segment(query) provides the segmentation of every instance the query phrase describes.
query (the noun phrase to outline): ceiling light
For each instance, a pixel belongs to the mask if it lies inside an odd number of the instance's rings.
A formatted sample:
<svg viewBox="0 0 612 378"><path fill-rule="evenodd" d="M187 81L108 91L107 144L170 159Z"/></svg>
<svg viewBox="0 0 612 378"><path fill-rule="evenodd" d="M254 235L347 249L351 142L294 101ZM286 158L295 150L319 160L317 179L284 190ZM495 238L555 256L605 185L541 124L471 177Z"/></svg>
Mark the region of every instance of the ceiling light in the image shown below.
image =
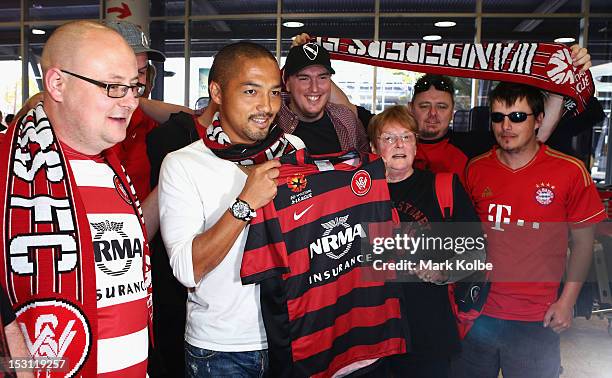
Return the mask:
<svg viewBox="0 0 612 378"><path fill-rule="evenodd" d="M555 43L568 43L575 42L575 38L569 37L562 37L554 40Z"/></svg>
<svg viewBox="0 0 612 378"><path fill-rule="evenodd" d="M452 27L456 26L456 22L452 21L439 21L434 24L434 26L443 28Z"/></svg>
<svg viewBox="0 0 612 378"><path fill-rule="evenodd" d="M428 41L437 41L442 39L443 38L439 35L427 35L423 37L423 40Z"/></svg>
<svg viewBox="0 0 612 378"><path fill-rule="evenodd" d="M299 28L304 26L304 23L297 21L287 21L282 24L282 25L289 28Z"/></svg>
<svg viewBox="0 0 612 378"><path fill-rule="evenodd" d="M32 34L37 35L43 35L47 33L43 30L39 29L32 29Z"/></svg>

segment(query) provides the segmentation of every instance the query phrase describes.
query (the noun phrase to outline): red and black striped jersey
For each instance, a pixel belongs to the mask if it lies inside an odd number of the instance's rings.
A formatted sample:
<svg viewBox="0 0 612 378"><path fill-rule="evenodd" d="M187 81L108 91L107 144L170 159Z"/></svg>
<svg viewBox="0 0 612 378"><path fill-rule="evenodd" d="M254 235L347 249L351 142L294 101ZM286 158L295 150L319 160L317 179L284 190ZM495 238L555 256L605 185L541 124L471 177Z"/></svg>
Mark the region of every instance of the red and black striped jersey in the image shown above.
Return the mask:
<svg viewBox="0 0 612 378"><path fill-rule="evenodd" d="M244 284L260 283L262 312L268 340L271 376L314 377L329 377L366 366L380 357L406 352L406 335L400 317L400 298L395 289L381 281L370 280L361 275L368 269L362 264L367 255L361 253L362 238L367 238L368 224L379 224L397 220L390 199L382 160L352 152L329 155L310 156L303 150L282 157L277 195L274 200L260 210L251 223L242 261L241 276Z"/></svg>

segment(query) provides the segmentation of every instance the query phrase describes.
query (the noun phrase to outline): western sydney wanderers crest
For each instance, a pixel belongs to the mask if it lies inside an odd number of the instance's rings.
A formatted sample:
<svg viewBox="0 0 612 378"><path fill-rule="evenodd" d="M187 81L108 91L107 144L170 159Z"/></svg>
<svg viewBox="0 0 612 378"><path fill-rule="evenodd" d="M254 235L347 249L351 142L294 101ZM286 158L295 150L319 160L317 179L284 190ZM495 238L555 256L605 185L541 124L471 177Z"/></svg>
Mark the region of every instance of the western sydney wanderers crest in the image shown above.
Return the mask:
<svg viewBox="0 0 612 378"><path fill-rule="evenodd" d="M304 52L308 59L313 60L315 60L317 56L319 51L319 47L317 44L313 43L307 43L302 46Z"/></svg>
<svg viewBox="0 0 612 378"><path fill-rule="evenodd" d="M115 175L113 179L113 181L115 188L120 197L129 205L133 204L124 186L121 182L121 181L117 175Z"/></svg>
<svg viewBox="0 0 612 378"><path fill-rule="evenodd" d="M363 170L358 170L353 176L351 183L351 191L358 196L362 196L366 195L369 191L372 185L372 183L370 175L367 171Z"/></svg>
<svg viewBox="0 0 612 378"><path fill-rule="evenodd" d="M287 179L287 185L289 189L293 192L298 193L303 191L306 187L308 182L306 178L305 178L303 174L297 174L288 178Z"/></svg>
<svg viewBox="0 0 612 378"><path fill-rule="evenodd" d="M555 186L548 183L541 183L536 185L536 193L535 198L538 203L545 206L552 203L555 196L554 192Z"/></svg>
<svg viewBox="0 0 612 378"><path fill-rule="evenodd" d="M90 328L83 313L74 305L68 301L57 299L49 299L45 300L37 300L29 302L17 310L17 322L24 336L27 347L33 357L60 359L64 359L67 369L44 371L44 377L74 377L84 364L91 349L92 336Z"/></svg>

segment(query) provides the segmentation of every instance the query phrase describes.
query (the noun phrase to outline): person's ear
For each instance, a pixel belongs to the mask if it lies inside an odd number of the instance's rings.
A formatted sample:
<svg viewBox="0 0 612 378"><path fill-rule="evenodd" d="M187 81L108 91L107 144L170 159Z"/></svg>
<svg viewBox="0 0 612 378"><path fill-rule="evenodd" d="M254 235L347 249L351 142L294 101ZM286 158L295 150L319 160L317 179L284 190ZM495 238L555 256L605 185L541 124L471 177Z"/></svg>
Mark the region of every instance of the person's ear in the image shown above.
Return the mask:
<svg viewBox="0 0 612 378"><path fill-rule="evenodd" d="M289 93L291 93L291 87L290 80L286 80L288 79L283 76L285 75L282 75L282 79L285 90Z"/></svg>
<svg viewBox="0 0 612 378"><path fill-rule="evenodd" d="M375 154L378 154L375 144L372 142L370 142L371 151Z"/></svg>
<svg viewBox="0 0 612 378"><path fill-rule="evenodd" d="M221 92L222 94L221 85L217 82L212 80L209 86L209 91L211 100L217 104L222 104L222 99Z"/></svg>
<svg viewBox="0 0 612 378"><path fill-rule="evenodd" d="M59 68L50 68L45 72L44 77L44 87L50 98L57 102L63 102L63 96L66 89L66 79L65 77Z"/></svg>
<svg viewBox="0 0 612 378"><path fill-rule="evenodd" d="M543 121L545 115L543 111L535 118L535 125L534 129L537 130L539 129Z"/></svg>

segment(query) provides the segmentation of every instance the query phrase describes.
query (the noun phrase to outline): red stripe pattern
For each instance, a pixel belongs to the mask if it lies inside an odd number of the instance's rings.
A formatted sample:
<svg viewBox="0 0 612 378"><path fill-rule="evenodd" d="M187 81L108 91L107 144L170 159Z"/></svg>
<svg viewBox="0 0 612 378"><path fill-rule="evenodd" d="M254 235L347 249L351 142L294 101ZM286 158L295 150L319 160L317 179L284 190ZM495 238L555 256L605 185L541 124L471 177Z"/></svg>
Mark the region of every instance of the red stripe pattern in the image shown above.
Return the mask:
<svg viewBox="0 0 612 378"><path fill-rule="evenodd" d="M243 283L266 282L279 280L282 293L275 292L275 298L265 295L262 287L262 310L268 336L269 353L276 354L285 345L291 345L290 357L283 354L283 363L289 366L287 371L273 373L285 376L313 376L330 377L353 364L405 352L404 335L400 325L400 299L386 287L384 282L365 279L366 268L361 266L361 239L367 237L368 227L364 222L391 222L393 217L382 159L372 161L372 156L351 153L312 157L301 151L282 158L276 199L260 210L251 224L243 258L241 273ZM278 313L285 313L289 324L282 324L276 321ZM276 346L278 334L290 338ZM279 361L275 354L273 360Z"/></svg>

